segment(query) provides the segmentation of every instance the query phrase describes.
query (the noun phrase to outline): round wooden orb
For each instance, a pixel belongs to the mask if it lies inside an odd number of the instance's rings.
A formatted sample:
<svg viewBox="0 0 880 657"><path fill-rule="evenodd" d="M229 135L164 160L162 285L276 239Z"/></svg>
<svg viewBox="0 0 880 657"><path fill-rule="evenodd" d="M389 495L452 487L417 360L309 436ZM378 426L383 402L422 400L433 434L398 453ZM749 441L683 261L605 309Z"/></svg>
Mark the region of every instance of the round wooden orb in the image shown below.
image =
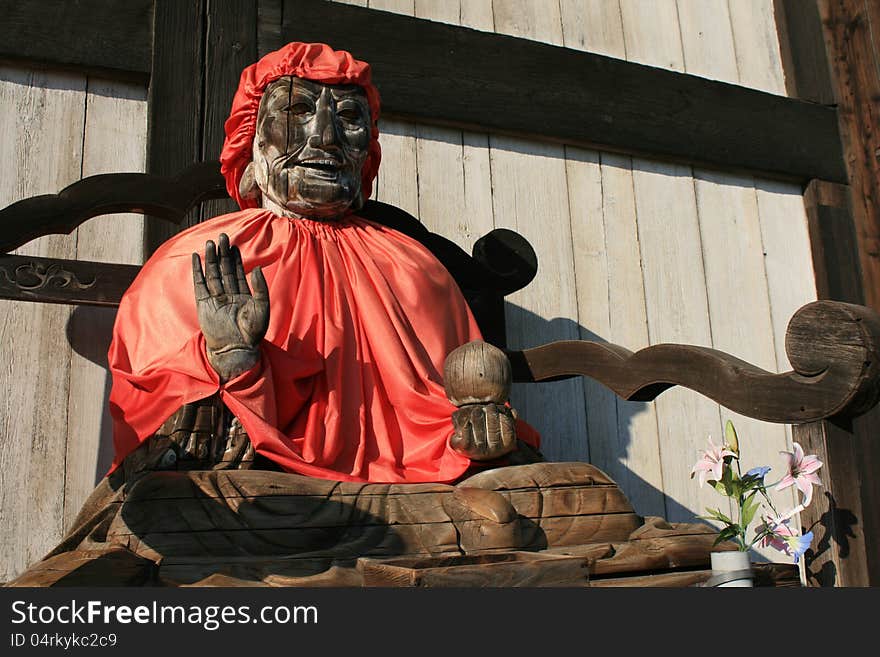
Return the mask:
<svg viewBox="0 0 880 657"><path fill-rule="evenodd" d="M446 359L444 369L445 388L448 399L456 406L462 406L468 404L489 403L504 404L509 396L512 375L510 363L505 353L493 345L480 341L473 341L459 347L451 352Z"/></svg>

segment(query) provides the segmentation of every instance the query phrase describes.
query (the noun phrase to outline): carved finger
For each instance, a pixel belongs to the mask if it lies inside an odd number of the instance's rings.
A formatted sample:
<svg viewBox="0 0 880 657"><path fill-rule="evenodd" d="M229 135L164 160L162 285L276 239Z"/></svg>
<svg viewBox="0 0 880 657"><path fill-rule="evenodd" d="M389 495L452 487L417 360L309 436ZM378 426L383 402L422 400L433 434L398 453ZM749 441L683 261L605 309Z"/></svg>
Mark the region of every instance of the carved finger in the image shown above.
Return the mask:
<svg viewBox="0 0 880 657"><path fill-rule="evenodd" d="M219 262L223 285L226 293L231 295L239 293L239 289L235 271L234 261L231 252L228 234L221 233L219 240Z"/></svg>
<svg viewBox="0 0 880 657"><path fill-rule="evenodd" d="M224 292L218 261L215 243L210 240L206 242L205 257L205 276L208 290L212 296L221 296Z"/></svg>
<svg viewBox="0 0 880 657"><path fill-rule="evenodd" d="M197 301L201 301L210 298L210 294L206 285L205 278L202 268L201 259L198 253L192 253L192 261L193 281L195 293L195 297Z"/></svg>
<svg viewBox="0 0 880 657"><path fill-rule="evenodd" d="M254 307L257 318L258 329L255 333L259 339L262 339L268 329L270 318L270 307L268 287L260 266L257 266L251 274L251 285L253 292Z"/></svg>
<svg viewBox="0 0 880 657"><path fill-rule="evenodd" d="M474 449L474 444L473 427L471 417L471 408L463 408L453 412L452 419L453 420L454 432L450 440L450 447L454 450L466 456L470 457Z"/></svg>
<svg viewBox="0 0 880 657"><path fill-rule="evenodd" d="M262 304L263 303L268 304L269 300L269 295L268 288L261 266L256 266L251 273L251 287L254 299Z"/></svg>
<svg viewBox="0 0 880 657"><path fill-rule="evenodd" d="M239 248L236 246L231 246L231 253L233 260L237 285L238 293L243 294L250 295L251 291L249 287L245 273L242 259Z"/></svg>
<svg viewBox="0 0 880 657"><path fill-rule="evenodd" d="M497 408L493 405L488 405L483 408L482 426L484 450L487 456L499 454L503 449L501 430L501 416Z"/></svg>

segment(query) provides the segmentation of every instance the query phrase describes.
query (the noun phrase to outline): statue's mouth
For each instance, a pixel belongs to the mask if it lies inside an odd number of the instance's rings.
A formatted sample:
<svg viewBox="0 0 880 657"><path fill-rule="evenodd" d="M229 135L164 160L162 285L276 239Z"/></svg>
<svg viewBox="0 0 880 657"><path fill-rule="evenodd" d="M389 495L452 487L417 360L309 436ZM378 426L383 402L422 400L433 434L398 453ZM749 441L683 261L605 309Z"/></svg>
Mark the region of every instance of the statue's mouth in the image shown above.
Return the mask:
<svg viewBox="0 0 880 657"><path fill-rule="evenodd" d="M330 158L312 158L307 160L297 161L296 166L309 170L312 174L323 178L334 179L342 172L344 166L341 161Z"/></svg>

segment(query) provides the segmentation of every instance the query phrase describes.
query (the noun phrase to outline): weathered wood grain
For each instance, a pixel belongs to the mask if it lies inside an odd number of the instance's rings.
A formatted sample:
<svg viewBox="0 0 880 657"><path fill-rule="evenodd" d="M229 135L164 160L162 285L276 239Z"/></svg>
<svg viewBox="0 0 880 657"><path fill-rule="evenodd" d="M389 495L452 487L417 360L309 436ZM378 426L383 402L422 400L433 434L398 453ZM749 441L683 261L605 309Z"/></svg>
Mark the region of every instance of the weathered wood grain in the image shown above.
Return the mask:
<svg viewBox="0 0 880 657"><path fill-rule="evenodd" d="M84 551L66 552L49 558L32 568L27 573L7 585L15 587L95 587L146 586L155 585L158 579L158 565L149 559L136 555L128 549L117 546L100 553Z"/></svg>
<svg viewBox="0 0 880 657"><path fill-rule="evenodd" d="M63 521L66 437L70 348L64 338L71 309L59 306L3 301L0 326L0 385L5 392L0 407L0 579L5 582L42 556L60 539ZM0 103L6 110L0 114L0 157L10 174L0 178L0 205L33 194L48 193L69 184L80 176L86 99L86 77L81 75L4 67L0 68ZM76 238L52 236L35 241L20 251L21 256L76 257Z"/></svg>
<svg viewBox="0 0 880 657"><path fill-rule="evenodd" d="M372 63L387 113L417 121L442 122L578 143L599 144L615 149L704 162L717 166L771 171L801 177L843 178L833 110L689 76L680 76L647 67L513 37L496 35L361 8L308 0L286 0L282 33L287 40L329 41ZM553 70L557 85L550 94L541 83L547 70ZM496 7L495 30L506 31L501 25L507 15ZM551 41L562 42L559 19L551 23L558 32ZM814 138L807 141L796 139L804 127ZM709 107L713 121L700 120ZM543 38L530 26L532 38ZM534 99L527 103L519 102L524 96ZM535 13L545 21L544 11Z"/></svg>
<svg viewBox="0 0 880 657"><path fill-rule="evenodd" d="M625 156L601 154L603 206L609 293L610 340L629 349L639 349L649 345L647 311L633 182L632 160ZM665 511L656 404L624 401L619 396L616 400L617 420L617 444L603 461L613 458L618 464L606 470L627 494L635 509L643 515L664 515ZM596 455L596 448L591 444L591 454Z"/></svg>
<svg viewBox="0 0 880 657"><path fill-rule="evenodd" d="M363 558L358 560L358 568L363 574L364 586L404 586L427 587L458 586L478 587L541 586L577 586L579 582L587 582L591 558L584 556L564 556L525 552L509 552L498 554L457 556L428 559L411 558L380 560Z"/></svg>
<svg viewBox="0 0 880 657"><path fill-rule="evenodd" d="M626 156L586 151L569 147L566 151L568 183L581 339L603 339L631 348L648 346L645 296L633 193L632 160ZM655 405L623 401L598 384L586 381L584 385L590 441L590 459L620 484L637 510L645 514L664 514ZM564 46L627 59L620 9L617 3L597 2L561 2Z"/></svg>
<svg viewBox="0 0 880 657"><path fill-rule="evenodd" d="M0 16L0 32L5 36L0 43L0 57L20 59L43 63L56 67L70 67L82 72L87 71L136 78L143 83L151 73L152 0L78 0L74 2L62 0L26 0L21 2L6 3Z"/></svg>
<svg viewBox="0 0 880 657"><path fill-rule="evenodd" d="M650 344L672 342L711 346L711 337L704 267L692 169L633 158L632 167L633 190L645 296L645 313ZM672 520L689 520L709 505L718 501L712 493L692 486L688 475L693 456L704 443L704 435L719 425L718 407L708 400L691 398L679 391L671 391L654 405L657 419L658 458L663 485L665 511L661 514ZM678 71L685 70L684 50L677 6L670 0L648 4L627 0L620 0L621 17L628 60Z"/></svg>
<svg viewBox="0 0 880 657"><path fill-rule="evenodd" d="M111 463L112 426L108 405L110 377L106 360L115 313L112 309L80 308L73 312L65 334L72 347L69 383L64 519L65 530L69 529L81 507ZM110 170L144 171L145 165L146 135L146 86L92 78L88 80L86 104L82 175L87 176ZM140 265L143 261L143 216L108 215L88 222L77 230L77 260L83 260Z"/></svg>
<svg viewBox="0 0 880 657"><path fill-rule="evenodd" d="M740 0L728 3L728 7L740 84L771 93L785 95L785 82L781 60L780 47L776 27L777 16L774 12L774 0Z"/></svg>
<svg viewBox="0 0 880 657"><path fill-rule="evenodd" d="M787 423L806 422L833 417L855 417L869 410L877 401L875 356L880 346L880 316L866 307L827 301L820 301L805 305L793 318L788 329L786 347L795 370L780 374L770 373L718 350L688 345L663 344L651 346L633 354L618 346L586 341L561 341L521 352L510 352L515 380L537 381L579 374L597 379L626 399L652 400L674 383L699 392L741 414L770 422Z"/></svg>
<svg viewBox="0 0 880 657"><path fill-rule="evenodd" d="M201 159L209 161L218 159L225 139L224 124L231 108L233 96L238 87L242 70L258 59L257 33L258 11L258 0L208 0L205 39L204 70L204 108L201 133ZM201 220L238 210L237 203L227 198L204 202L201 209Z"/></svg>
<svg viewBox="0 0 880 657"><path fill-rule="evenodd" d="M200 118L204 102L203 61L204 22L203 0L154 0L153 43L151 66L151 81L148 97L147 172L156 175L171 176L202 159ZM147 256L163 242L178 231L177 227L151 217L147 220L144 241ZM191 210L181 222L182 228L199 222L199 211Z"/></svg>
<svg viewBox="0 0 880 657"><path fill-rule="evenodd" d="M860 463L857 443L853 437L851 424L836 425L830 422L814 422L793 427L794 439L800 443L806 453L817 455L823 466L817 473L823 486L814 492L814 500L806 510L801 512L801 523L804 529L813 531L814 537L811 548L803 555L807 584L813 586L866 586L875 581L877 576L871 569L876 558L867 554L872 538L865 534L865 515L877 512L862 505L861 484L866 464Z"/></svg>
<svg viewBox="0 0 880 657"><path fill-rule="evenodd" d="M577 306L564 147L499 136L492 136L489 143L492 172L495 226L511 228L524 235L536 251L541 269L535 284L512 296L506 309L509 344L522 347L557 339L579 338L577 323L557 318L577 318ZM518 385L513 388L512 405L542 433L542 450L550 460L589 460L589 444L584 439L588 429L583 401L583 384L578 382L528 387L528 392ZM556 5L548 5L545 11L507 3L493 3L494 26L495 32L512 33L547 42L562 42L562 29ZM522 88L520 98L528 93Z"/></svg>
<svg viewBox="0 0 880 657"><path fill-rule="evenodd" d="M777 365L767 277L765 270L759 211L754 178L694 169L694 183L713 347L736 356L770 372L775 372ZM741 66L737 59L737 52L757 50L760 46L741 33L736 44L727 2L713 0L709 2L678 2L685 68L687 72L735 83L741 83ZM741 466L745 472L755 466L778 463L780 451L788 449L785 427L766 423L728 410L722 402L721 423L733 421L742 440ZM770 496L778 508L793 508L794 502L792 492L788 490L781 493L770 492ZM772 549L758 547L758 551L772 558Z"/></svg>
<svg viewBox="0 0 880 657"><path fill-rule="evenodd" d="M822 26L817 2L802 2L798 0L773 0L774 10L780 45L780 53L785 74L785 88L789 96L829 105L835 103L835 98L830 69L823 44Z"/></svg>
<svg viewBox="0 0 880 657"><path fill-rule="evenodd" d="M858 238L860 260L866 304L874 308L880 308L880 182L880 132L877 128L880 123L880 68L877 64L878 51L877 36L880 26L876 22L879 13L875 9L872 16L868 8L871 3L861 0L820 0L818 4L839 114L840 131L845 154L851 198L852 217Z"/></svg>
<svg viewBox="0 0 880 657"><path fill-rule="evenodd" d="M279 49L284 45L281 35L282 9L282 0L257 0L257 53L260 58L269 52Z"/></svg>

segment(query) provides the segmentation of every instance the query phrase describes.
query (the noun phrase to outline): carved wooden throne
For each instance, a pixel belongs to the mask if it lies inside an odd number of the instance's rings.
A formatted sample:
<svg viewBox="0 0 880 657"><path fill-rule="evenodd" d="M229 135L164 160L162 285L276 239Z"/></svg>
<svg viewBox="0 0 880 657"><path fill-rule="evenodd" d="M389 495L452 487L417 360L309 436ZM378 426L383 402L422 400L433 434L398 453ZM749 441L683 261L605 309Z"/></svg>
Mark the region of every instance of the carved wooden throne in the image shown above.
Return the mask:
<svg viewBox="0 0 880 657"><path fill-rule="evenodd" d="M434 484L385 485L318 481L277 472L253 471L158 472L136 477L117 470L117 480L104 479L59 547L14 582L19 585L197 584L284 585L692 585L705 581L715 532L705 525L676 524L636 515L622 491L603 472L585 463L533 464L484 471L454 485ZM536 382L576 376L589 376L628 400L649 401L673 385L696 391L741 414L766 421L802 425L800 441L826 462L823 483L838 503L849 500L834 467L850 420L874 406L880 397L880 316L867 308L823 300L806 305L795 314L788 327L786 347L793 371L775 375L715 349L662 343L634 353L615 345L586 341L564 341L509 353L515 382ZM55 194L24 199L0 212L0 298L41 302L115 306L139 267L8 255L14 249L43 234L68 233L93 216L124 211L145 213L179 224L190 208L203 200L227 197L216 162L196 164L172 179L142 174L108 174L87 178ZM360 214L410 235L427 246L449 270L461 288L489 342L505 347L503 297L527 285L538 271L534 250L513 231L495 230L476 242L471 256L397 208L369 201ZM797 583L795 568L766 566L758 570L758 583ZM837 540L832 513L829 540Z"/></svg>

